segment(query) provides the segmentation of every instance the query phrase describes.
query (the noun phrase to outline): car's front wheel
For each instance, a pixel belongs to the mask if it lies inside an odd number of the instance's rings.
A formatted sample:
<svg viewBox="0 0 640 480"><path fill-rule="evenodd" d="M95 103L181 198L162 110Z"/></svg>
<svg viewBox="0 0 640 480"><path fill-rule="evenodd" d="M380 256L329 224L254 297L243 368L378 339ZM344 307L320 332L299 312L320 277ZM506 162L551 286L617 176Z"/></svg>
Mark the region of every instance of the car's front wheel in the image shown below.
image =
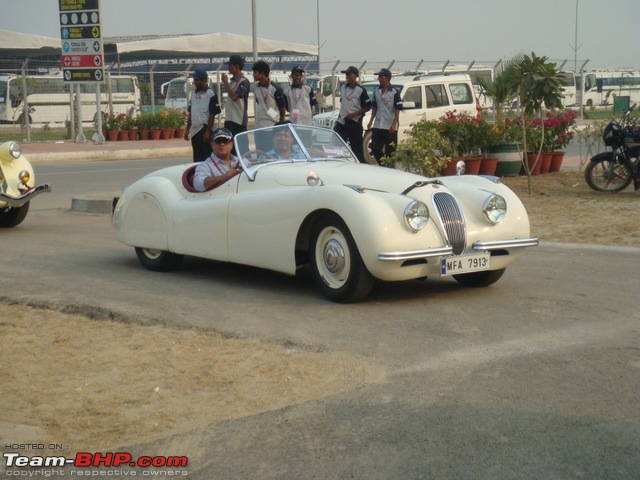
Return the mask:
<svg viewBox="0 0 640 480"><path fill-rule="evenodd" d="M506 269L501 269L497 270L492 270L468 273L466 274L453 275L454 279L464 286L471 287L485 287L497 282L503 275Z"/></svg>
<svg viewBox="0 0 640 480"><path fill-rule="evenodd" d="M0 228L8 228L16 226L22 222L26 218L29 208L29 202L28 202L19 207L6 207L0 210Z"/></svg>
<svg viewBox="0 0 640 480"><path fill-rule="evenodd" d="M135 251L139 260L145 268L154 271L171 271L177 269L180 265L184 256L163 250L135 247Z"/></svg>
<svg viewBox="0 0 640 480"><path fill-rule="evenodd" d="M316 284L329 300L345 303L357 302L365 298L370 292L374 283L373 277L369 272L363 262L351 233L342 219L337 214L328 214L321 218L313 228L309 247L311 272Z"/></svg>

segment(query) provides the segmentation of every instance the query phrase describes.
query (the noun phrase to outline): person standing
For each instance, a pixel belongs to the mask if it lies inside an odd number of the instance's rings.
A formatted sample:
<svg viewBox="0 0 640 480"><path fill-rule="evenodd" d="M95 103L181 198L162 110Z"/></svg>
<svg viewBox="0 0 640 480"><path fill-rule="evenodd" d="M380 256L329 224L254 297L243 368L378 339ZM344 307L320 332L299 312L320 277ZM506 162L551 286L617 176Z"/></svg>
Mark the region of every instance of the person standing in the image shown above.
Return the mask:
<svg viewBox="0 0 640 480"><path fill-rule="evenodd" d="M377 73L380 86L373 93L371 101L372 108L371 113L371 117L367 128L372 129L371 148L373 155L378 163L383 156L389 157L395 151L398 139L397 131L399 124L399 114L402 107L402 102L399 90L390 84L392 76L390 70L383 68Z"/></svg>
<svg viewBox="0 0 640 480"><path fill-rule="evenodd" d="M221 110L217 95L212 89L208 87L208 75L206 71L201 69L196 69L192 76L195 87L195 89L190 96L186 129L184 136L185 141L191 139L194 162L201 162L211 155L212 149L210 144L211 136L211 131L214 125L216 115L220 114Z"/></svg>
<svg viewBox="0 0 640 480"><path fill-rule="evenodd" d="M363 130L362 121L363 115L370 109L370 99L365 89L357 83L357 79L359 75L359 70L354 66L350 66L341 72L346 75L346 83L341 88L340 110L338 119L335 124L334 129L343 140L348 141L354 154L360 163L365 163L363 151Z"/></svg>
<svg viewBox="0 0 640 480"><path fill-rule="evenodd" d="M269 78L270 68L268 64L264 61L260 60L255 63L252 70L254 79L257 83L255 89L255 127L260 128L272 126L279 122L285 121L286 109L286 99L282 89L279 85L271 83ZM255 137L257 149L265 151L271 148L271 133L268 131L266 135L262 135L263 132L257 132Z"/></svg>
<svg viewBox="0 0 640 480"><path fill-rule="evenodd" d="M312 87L303 83L303 78L305 71L299 66L294 66L291 71L291 75L292 83L284 89L284 94L287 100L287 109L289 112L289 118L292 124L307 125L311 126L313 123L313 108L317 103L317 98L313 91Z"/></svg>
<svg viewBox="0 0 640 480"><path fill-rule="evenodd" d="M227 74L222 73L221 78L227 90L227 100L225 104L225 120L224 127L232 133L234 137L239 133L247 131L248 117L248 100L250 89L250 81L243 76L242 69L244 66L244 57L237 55L232 55L229 60L228 65L228 70L231 77L231 81ZM232 153L236 154L234 145Z"/></svg>
<svg viewBox="0 0 640 480"><path fill-rule="evenodd" d="M202 162L196 167L193 180L193 185L196 190L201 191L205 191L213 188L222 183L227 181L240 173L239 163L238 158L231 154L232 142L232 134L227 128L219 128L214 130L211 136L212 152L209 157Z"/></svg>

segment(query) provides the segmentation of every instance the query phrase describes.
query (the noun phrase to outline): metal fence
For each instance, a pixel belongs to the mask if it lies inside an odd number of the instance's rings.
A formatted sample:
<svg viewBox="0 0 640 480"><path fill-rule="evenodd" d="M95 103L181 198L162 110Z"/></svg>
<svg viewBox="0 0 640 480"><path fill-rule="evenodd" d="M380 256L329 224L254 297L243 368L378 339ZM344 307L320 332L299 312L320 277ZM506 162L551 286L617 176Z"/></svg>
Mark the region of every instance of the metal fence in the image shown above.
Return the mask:
<svg viewBox="0 0 640 480"><path fill-rule="evenodd" d="M186 106L186 94L182 104L164 104L171 79L174 92L185 89L186 76L196 68L205 68L214 79L227 70L226 64L219 60L191 62L157 63L143 63L125 66L113 64L106 69L105 82L99 85L100 97L96 93L97 85L86 83L73 86L62 81L60 61L49 61L0 59L0 141L11 139L28 141L75 139L79 123L90 138L94 131L98 111L109 113L120 113L131 109L130 97L135 97L134 112L154 112L167 107L178 108ZM342 78L340 71L351 65L358 67L363 74L373 74L381 68L387 68L399 73L422 72L447 72L482 69L495 71L500 66L501 61L456 62L447 60L437 61L392 61L377 62L339 60L319 63L321 72ZM286 80L289 72L275 71L281 64L276 62L271 64L273 74ZM309 70L312 66L304 64L308 75L320 73ZM244 70L251 71L251 63L247 63ZM221 101L226 96L219 90ZM9 88L7 83L11 83L13 87Z"/></svg>

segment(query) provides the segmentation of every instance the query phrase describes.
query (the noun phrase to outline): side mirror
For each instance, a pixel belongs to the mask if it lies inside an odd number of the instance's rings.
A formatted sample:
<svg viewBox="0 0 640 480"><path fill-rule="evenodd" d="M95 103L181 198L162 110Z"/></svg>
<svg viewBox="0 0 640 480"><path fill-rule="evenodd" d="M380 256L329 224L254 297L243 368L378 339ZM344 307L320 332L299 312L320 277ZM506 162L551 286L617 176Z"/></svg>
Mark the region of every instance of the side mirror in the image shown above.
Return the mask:
<svg viewBox="0 0 640 480"><path fill-rule="evenodd" d="M415 102L411 101L403 101L403 109L415 109L416 107Z"/></svg>

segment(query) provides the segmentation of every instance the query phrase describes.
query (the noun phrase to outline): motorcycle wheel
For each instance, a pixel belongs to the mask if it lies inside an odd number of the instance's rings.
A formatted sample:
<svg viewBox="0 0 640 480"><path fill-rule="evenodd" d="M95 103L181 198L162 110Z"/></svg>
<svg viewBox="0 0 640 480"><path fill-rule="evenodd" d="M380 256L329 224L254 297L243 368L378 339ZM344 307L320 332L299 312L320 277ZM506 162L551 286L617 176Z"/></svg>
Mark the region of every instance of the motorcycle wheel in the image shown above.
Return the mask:
<svg viewBox="0 0 640 480"><path fill-rule="evenodd" d="M628 170L625 166L614 160L614 152L606 152L594 156L591 160L585 171L585 179L590 188L596 191L611 193L619 192L628 187L632 180L632 178Z"/></svg>

